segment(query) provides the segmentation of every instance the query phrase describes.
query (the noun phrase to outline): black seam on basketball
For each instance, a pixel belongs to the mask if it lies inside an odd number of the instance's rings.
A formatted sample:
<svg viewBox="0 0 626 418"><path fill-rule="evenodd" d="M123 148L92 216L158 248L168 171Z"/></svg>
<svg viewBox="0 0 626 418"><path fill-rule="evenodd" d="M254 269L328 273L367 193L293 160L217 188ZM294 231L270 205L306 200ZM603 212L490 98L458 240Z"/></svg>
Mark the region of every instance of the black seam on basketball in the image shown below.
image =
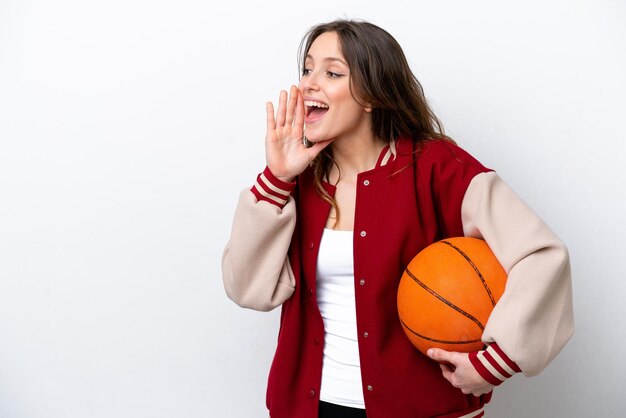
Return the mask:
<svg viewBox="0 0 626 418"><path fill-rule="evenodd" d="M474 270L483 284L484 287L490 299L493 307L496 303L492 293L481 272L480 271L467 254L465 254L462 250L451 243L447 241L441 241L441 242L450 246L463 256L466 260L471 266Z"/></svg>
<svg viewBox="0 0 626 418"><path fill-rule="evenodd" d="M447 300L430 288L424 283L415 276L407 267L405 271L413 280L428 292L450 307L466 317L476 323L479 328L484 332L484 327L480 321L476 318L470 314L459 307Z"/></svg>
<svg viewBox="0 0 626 418"><path fill-rule="evenodd" d="M402 325L413 334L418 337L432 342L447 344L467 344L481 342L481 339L468 340L462 341L455 341L441 340L425 336L418 333L409 327L405 322L401 320Z"/></svg>

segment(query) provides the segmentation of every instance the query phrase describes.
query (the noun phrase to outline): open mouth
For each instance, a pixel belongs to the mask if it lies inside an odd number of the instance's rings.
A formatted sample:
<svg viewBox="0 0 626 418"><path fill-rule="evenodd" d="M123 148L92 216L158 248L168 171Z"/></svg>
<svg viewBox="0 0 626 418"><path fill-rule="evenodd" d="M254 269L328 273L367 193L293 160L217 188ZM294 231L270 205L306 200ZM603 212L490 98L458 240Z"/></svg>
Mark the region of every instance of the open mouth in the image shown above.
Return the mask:
<svg viewBox="0 0 626 418"><path fill-rule="evenodd" d="M309 123L317 120L324 116L324 114L328 111L329 107L327 104L317 101L308 100L304 101L305 107L306 114L305 112L307 122Z"/></svg>

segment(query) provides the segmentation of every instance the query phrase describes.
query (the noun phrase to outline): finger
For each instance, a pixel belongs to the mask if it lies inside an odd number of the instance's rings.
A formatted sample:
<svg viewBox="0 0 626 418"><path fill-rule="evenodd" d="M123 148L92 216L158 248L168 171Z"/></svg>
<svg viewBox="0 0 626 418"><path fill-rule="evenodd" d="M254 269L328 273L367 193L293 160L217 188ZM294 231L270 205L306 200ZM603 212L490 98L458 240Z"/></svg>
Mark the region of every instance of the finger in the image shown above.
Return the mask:
<svg viewBox="0 0 626 418"><path fill-rule="evenodd" d="M287 92L283 90L280 93L279 98L279 102L278 109L276 117L276 124L279 128L280 127L284 126L285 122L286 103L287 99Z"/></svg>
<svg viewBox="0 0 626 418"><path fill-rule="evenodd" d="M298 91L295 86L291 86L289 96L289 98L287 106L286 119L285 123L287 126L291 126L293 122L297 104L298 96Z"/></svg>
<svg viewBox="0 0 626 418"><path fill-rule="evenodd" d="M446 363L440 363L439 365L443 373L444 372L452 374L455 372L455 369L450 365Z"/></svg>
<svg viewBox="0 0 626 418"><path fill-rule="evenodd" d="M276 123L274 115L274 110L272 102L268 102L266 103L267 123L267 129L268 131L275 130L276 126Z"/></svg>
<svg viewBox="0 0 626 418"><path fill-rule="evenodd" d="M448 366L445 364L440 364L440 369L441 367L443 377L447 380L452 384L454 379L453 380L454 373L452 369Z"/></svg>
<svg viewBox="0 0 626 418"><path fill-rule="evenodd" d="M308 147L309 157L311 161L325 148L332 143L332 140L325 140L327 141L322 141L315 143L309 148Z"/></svg>
<svg viewBox="0 0 626 418"><path fill-rule="evenodd" d="M304 127L304 119L305 113L304 100L302 95L298 89L297 91L297 102L296 106L295 115L294 127L299 128Z"/></svg>

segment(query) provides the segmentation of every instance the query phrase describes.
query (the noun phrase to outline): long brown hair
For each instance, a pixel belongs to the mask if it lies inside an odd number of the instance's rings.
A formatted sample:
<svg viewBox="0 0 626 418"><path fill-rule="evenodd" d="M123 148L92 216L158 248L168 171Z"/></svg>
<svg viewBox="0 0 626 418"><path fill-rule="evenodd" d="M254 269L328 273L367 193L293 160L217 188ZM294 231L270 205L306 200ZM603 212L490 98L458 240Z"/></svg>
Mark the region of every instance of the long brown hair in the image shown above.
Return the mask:
<svg viewBox="0 0 626 418"><path fill-rule="evenodd" d="M304 61L313 42L323 33L332 32L337 34L341 50L350 70L350 89L354 99L372 108L372 129L375 136L388 143L402 135L409 136L415 143L417 150L424 141L437 139L452 140L445 133L442 125L428 105L421 85L411 70L402 49L396 40L385 30L369 22L342 19L313 26L302 39L299 50L299 66L302 74ZM326 147L312 163L314 171L316 188L324 200L330 203L339 218L339 211L335 201L322 186L322 181L327 178L334 163L331 147Z"/></svg>

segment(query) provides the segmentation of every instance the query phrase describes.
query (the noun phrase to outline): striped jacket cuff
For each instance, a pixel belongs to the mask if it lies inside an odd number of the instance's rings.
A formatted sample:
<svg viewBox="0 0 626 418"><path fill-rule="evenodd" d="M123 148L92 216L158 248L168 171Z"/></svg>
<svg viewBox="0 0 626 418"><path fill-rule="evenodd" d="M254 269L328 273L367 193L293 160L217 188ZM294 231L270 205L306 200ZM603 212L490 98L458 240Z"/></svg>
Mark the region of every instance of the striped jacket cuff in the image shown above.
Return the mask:
<svg viewBox="0 0 626 418"><path fill-rule="evenodd" d="M257 177L256 183L252 186L251 191L256 197L258 201L265 201L274 205L282 209L286 205L289 196L296 184L295 182L287 183L275 177L271 172L267 166L264 171L260 174Z"/></svg>
<svg viewBox="0 0 626 418"><path fill-rule="evenodd" d="M469 353L469 358L475 369L486 381L495 386L499 385L516 373L521 372L519 366L508 357L495 342L484 350L476 352Z"/></svg>

